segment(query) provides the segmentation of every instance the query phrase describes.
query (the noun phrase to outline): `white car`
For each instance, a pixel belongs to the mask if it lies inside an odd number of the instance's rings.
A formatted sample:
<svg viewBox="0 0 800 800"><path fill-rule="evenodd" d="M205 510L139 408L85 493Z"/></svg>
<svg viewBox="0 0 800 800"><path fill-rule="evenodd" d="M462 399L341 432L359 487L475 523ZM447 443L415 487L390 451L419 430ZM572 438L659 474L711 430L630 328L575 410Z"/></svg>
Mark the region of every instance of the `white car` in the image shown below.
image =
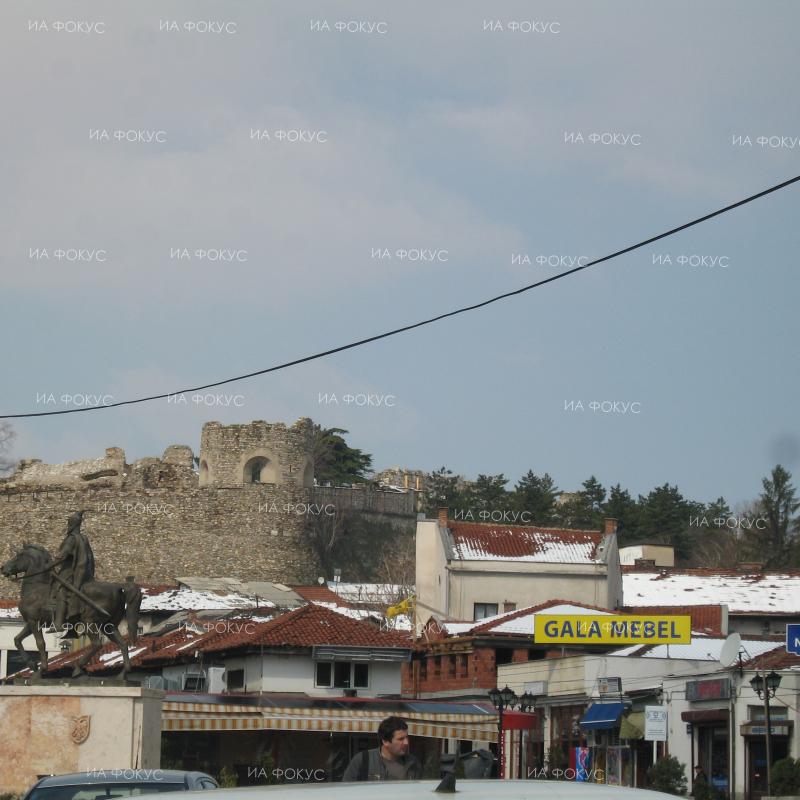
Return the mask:
<svg viewBox="0 0 800 800"><path fill-rule="evenodd" d="M181 800L246 800L312 800L399 800L436 800L453 795L434 791L441 781L435 780L345 783L313 783L212 790L211 795L207 792L189 792L181 795ZM643 789L574 782L531 780L469 780L459 779L456 786L456 793L462 798L472 798L484 800L609 800L620 798L627 800L674 800L675 796Z"/></svg>

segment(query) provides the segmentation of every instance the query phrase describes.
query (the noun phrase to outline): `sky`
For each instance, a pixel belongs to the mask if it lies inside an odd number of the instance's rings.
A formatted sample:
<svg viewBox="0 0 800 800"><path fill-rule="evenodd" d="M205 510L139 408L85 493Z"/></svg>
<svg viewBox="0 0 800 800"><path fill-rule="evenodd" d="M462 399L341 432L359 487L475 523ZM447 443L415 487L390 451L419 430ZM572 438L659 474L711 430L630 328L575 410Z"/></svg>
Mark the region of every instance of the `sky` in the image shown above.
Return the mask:
<svg viewBox="0 0 800 800"><path fill-rule="evenodd" d="M91 395L107 403L199 386L306 356L508 292L649 238L800 174L800 107L796 102L798 4L729 2L375 2L26 2L7 0L0 10L0 95L5 123L0 129L0 309L3 346L0 415L81 408ZM291 422L302 416L349 431L348 442L374 455L374 467L449 468L468 477L502 472L512 483L529 470L552 475L561 490L576 490L588 476L644 494L667 481L696 501L724 496L731 505L753 499L775 463L800 473L798 394L800 182L671 237L490 306L318 360L194 395L84 413L11 420L17 435L11 456L56 462L100 456L109 445L123 447L129 462L182 442L198 452L202 423Z"/></svg>

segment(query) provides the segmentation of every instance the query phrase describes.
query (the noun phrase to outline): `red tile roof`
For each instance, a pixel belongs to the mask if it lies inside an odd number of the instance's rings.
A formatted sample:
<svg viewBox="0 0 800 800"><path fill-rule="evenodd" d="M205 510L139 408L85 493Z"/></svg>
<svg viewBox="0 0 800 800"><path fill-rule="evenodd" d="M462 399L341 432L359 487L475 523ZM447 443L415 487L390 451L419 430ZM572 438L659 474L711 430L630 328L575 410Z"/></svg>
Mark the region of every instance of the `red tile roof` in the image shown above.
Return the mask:
<svg viewBox="0 0 800 800"><path fill-rule="evenodd" d="M379 629L369 623L347 617L323 606L309 604L256 626L256 630L251 633L238 633L227 635L203 648L207 652L216 652L246 647L309 647L317 645L335 645L381 647L410 647L410 632Z"/></svg>
<svg viewBox="0 0 800 800"><path fill-rule="evenodd" d="M749 661L743 663L743 667L749 669L762 669L777 670L800 667L800 656L786 651L785 648L777 648L761 655Z"/></svg>
<svg viewBox="0 0 800 800"><path fill-rule="evenodd" d="M253 622L249 617L195 621L200 633L184 626L160 636L141 636L129 648L132 667L148 668L183 660L194 660L195 653L214 653L259 647L276 648L286 647L309 648L315 645L333 645L395 648L411 646L410 633L406 631L383 631L371 624L347 617L325 607L309 604L265 622ZM122 664L117 645L108 642L98 652L87 666L89 673L117 672ZM65 673L86 652L84 648L78 651L58 654L49 660L48 675Z"/></svg>
<svg viewBox="0 0 800 800"><path fill-rule="evenodd" d="M624 611L631 614L652 615L691 615L691 630L709 635L723 635L722 626L723 617L721 605L700 605L698 606L625 606Z"/></svg>
<svg viewBox="0 0 800 800"><path fill-rule="evenodd" d="M305 586L291 585L290 588L308 602L322 602L333 603L339 606L350 608L357 607L352 603L343 599L326 585L317 585Z"/></svg>
<svg viewBox="0 0 800 800"><path fill-rule="evenodd" d="M457 522L449 520L448 527L457 557L463 559L516 559L521 558L558 563L594 563L598 547L603 539L603 534L596 530L575 530L521 526L501 526L489 524Z"/></svg>

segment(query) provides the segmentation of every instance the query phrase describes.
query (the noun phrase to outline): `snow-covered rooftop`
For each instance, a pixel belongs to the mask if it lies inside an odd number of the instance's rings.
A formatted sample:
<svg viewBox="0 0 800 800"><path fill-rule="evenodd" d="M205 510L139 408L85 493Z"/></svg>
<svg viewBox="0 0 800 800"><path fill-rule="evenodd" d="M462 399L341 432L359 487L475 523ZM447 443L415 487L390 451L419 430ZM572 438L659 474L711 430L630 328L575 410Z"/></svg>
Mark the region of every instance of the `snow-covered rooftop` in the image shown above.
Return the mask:
<svg viewBox="0 0 800 800"><path fill-rule="evenodd" d="M219 610L253 608L257 606L275 607L273 603L248 595L233 591L224 592L214 591L193 590L185 587L173 588L152 588L144 587L141 608L142 612L193 610Z"/></svg>
<svg viewBox="0 0 800 800"><path fill-rule="evenodd" d="M400 597L404 596L409 592L413 594L414 588L396 584L366 583L353 583L329 581L327 586L343 600L352 603L368 603L391 604L396 603Z"/></svg>
<svg viewBox="0 0 800 800"><path fill-rule="evenodd" d="M669 644L655 645L644 650L641 644L631 645L607 654L608 657L615 656L627 656L637 654L646 658L657 658L690 659L718 662L723 644L726 640L722 638L716 638L696 637L693 634L691 644ZM756 657L766 652L785 646L783 642L773 641L743 640L742 647L751 657Z"/></svg>
<svg viewBox="0 0 800 800"><path fill-rule="evenodd" d="M514 526L496 526L477 523L468 523L449 521L448 528L455 557L461 560L511 560L520 562L592 564L603 563L598 550L603 537L598 531L549 529Z"/></svg>
<svg viewBox="0 0 800 800"><path fill-rule="evenodd" d="M750 574L726 572L715 572L706 569L683 572L665 571L627 571L623 573L623 596L625 605L633 607L654 606L685 606L726 604L731 613L781 613L788 614L800 612L800 575L775 573L769 574Z"/></svg>

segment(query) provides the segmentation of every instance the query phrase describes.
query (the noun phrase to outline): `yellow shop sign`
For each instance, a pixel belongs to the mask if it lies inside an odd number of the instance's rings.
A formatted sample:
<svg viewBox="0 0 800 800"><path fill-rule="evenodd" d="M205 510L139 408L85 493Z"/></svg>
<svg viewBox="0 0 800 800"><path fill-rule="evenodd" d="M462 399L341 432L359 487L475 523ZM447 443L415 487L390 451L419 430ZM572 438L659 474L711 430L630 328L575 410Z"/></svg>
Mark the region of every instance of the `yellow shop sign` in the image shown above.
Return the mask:
<svg viewBox="0 0 800 800"><path fill-rule="evenodd" d="M536 614L535 619L534 635L536 644L689 644L691 640L691 616L592 615L562 615Z"/></svg>

